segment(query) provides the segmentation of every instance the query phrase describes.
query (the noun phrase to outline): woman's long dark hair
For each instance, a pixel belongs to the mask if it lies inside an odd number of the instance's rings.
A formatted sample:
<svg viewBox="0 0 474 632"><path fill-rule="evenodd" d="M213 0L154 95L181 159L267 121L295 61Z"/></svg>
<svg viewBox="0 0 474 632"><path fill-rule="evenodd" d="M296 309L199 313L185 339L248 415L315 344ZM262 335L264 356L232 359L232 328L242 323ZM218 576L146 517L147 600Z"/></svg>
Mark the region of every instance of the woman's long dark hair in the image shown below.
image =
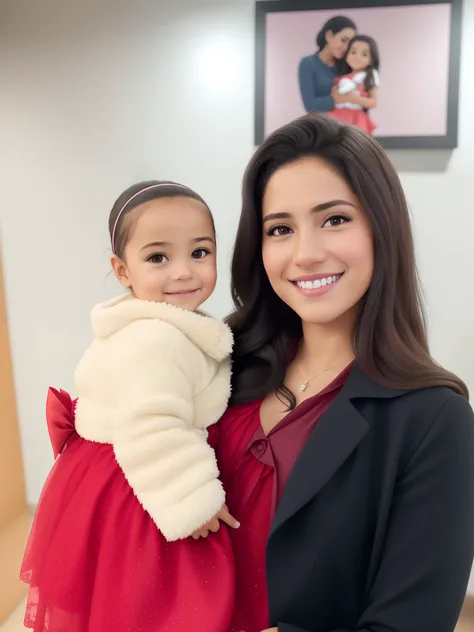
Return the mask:
<svg viewBox="0 0 474 632"><path fill-rule="evenodd" d="M279 168L307 156L319 156L335 167L348 183L359 200L370 223L374 242L375 260L372 282L364 298L354 335L354 348L357 361L362 370L378 383L396 389L418 389L443 384L468 398L467 387L460 379L435 363L429 352L414 253L414 247L407 203L397 173L383 150L376 141L355 127L343 125L321 114L309 114L277 130L257 149L246 170L243 186L243 206L233 255L231 287L235 310L227 320L235 335L232 403L242 403L257 400L276 390L294 407L296 398L283 384L286 371L296 341L302 334L301 318L275 294L265 272L262 259L262 201L267 181Z"/></svg>
<svg viewBox="0 0 474 632"><path fill-rule="evenodd" d="M334 35L347 28L354 29L356 32L357 28L355 22L346 16L339 15L331 18L326 22L316 36L316 43L318 50L318 52L325 48L327 42L326 37L328 32L332 32Z"/></svg>
<svg viewBox="0 0 474 632"><path fill-rule="evenodd" d="M357 35L350 41L342 67L339 68L339 74L344 75L353 72L347 62L347 56L349 55L352 45L357 42L361 42L366 43L369 47L371 58L371 63L366 70L366 77L364 83L365 90L369 92L375 87L377 83L375 79L375 72L378 72L380 68L380 58L378 46L376 42L372 37L364 35Z"/></svg>
<svg viewBox="0 0 474 632"><path fill-rule="evenodd" d="M330 32L335 35L347 28L357 31L357 26L353 20L343 15L337 15L326 21L326 22L317 34L316 38L317 54L318 54L327 46L327 34ZM336 59L334 64L339 75L340 69L346 65L343 59Z"/></svg>

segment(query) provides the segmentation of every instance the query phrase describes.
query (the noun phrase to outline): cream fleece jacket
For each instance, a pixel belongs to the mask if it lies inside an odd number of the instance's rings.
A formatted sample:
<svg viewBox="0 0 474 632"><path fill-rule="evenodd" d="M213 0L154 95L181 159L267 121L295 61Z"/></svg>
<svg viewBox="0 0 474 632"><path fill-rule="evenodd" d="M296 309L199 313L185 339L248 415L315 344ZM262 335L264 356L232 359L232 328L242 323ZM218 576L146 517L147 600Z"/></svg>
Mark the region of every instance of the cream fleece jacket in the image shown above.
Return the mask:
<svg viewBox="0 0 474 632"><path fill-rule="evenodd" d="M117 461L136 496L167 540L172 541L187 537L213 517L225 502L225 493L218 478L219 474L214 453L208 444L206 428L217 421L225 410L230 393L230 354L232 347L232 334L225 324L202 313L187 311L167 304L138 300L126 294L93 308L91 319L95 339L79 363L75 376L78 395L76 414L76 431L87 440L112 444Z"/></svg>

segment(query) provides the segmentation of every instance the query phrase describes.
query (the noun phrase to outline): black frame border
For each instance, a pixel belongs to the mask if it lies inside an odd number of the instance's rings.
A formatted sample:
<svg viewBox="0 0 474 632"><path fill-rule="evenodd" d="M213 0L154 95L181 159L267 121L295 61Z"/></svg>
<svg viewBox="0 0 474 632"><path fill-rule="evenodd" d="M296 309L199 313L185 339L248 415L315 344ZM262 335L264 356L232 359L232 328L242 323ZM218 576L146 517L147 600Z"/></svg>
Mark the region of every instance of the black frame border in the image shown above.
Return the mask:
<svg viewBox="0 0 474 632"><path fill-rule="evenodd" d="M386 149L455 149L458 145L459 93L460 83L461 43L463 8L463 0L297 0L264 0L256 2L255 15L255 106L254 135L255 145L259 145L264 138L265 76L266 76L265 41L266 36L265 27L267 14L277 12L293 12L307 10L333 10L337 12L345 9L433 4L451 4L451 24L447 114L447 131L445 135L435 136L376 137L377 141Z"/></svg>

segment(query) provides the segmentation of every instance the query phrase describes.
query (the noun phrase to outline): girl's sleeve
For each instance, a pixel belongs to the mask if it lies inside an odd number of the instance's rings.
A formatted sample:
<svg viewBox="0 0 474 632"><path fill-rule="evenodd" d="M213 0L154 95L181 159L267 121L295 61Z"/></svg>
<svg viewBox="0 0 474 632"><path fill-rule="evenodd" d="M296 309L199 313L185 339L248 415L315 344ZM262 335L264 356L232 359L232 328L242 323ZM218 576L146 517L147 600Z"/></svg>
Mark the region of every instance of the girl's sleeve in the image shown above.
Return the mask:
<svg viewBox="0 0 474 632"><path fill-rule="evenodd" d="M199 369L199 357L193 354L196 350L178 330L168 328L142 339L119 361L128 368L119 401L119 414L114 426L114 450L116 458L135 495L168 541L186 538L217 514L225 501L225 494L218 477L219 473L214 452L207 442L204 434L193 427L193 392Z"/></svg>
<svg viewBox="0 0 474 632"><path fill-rule="evenodd" d="M354 80L349 78L350 77L344 77L339 81L338 86L338 92L342 95L347 94L351 92L356 89L357 86Z"/></svg>
<svg viewBox="0 0 474 632"><path fill-rule="evenodd" d="M367 72L365 71L361 71L353 75L353 80L355 84L363 84L365 81L367 76Z"/></svg>

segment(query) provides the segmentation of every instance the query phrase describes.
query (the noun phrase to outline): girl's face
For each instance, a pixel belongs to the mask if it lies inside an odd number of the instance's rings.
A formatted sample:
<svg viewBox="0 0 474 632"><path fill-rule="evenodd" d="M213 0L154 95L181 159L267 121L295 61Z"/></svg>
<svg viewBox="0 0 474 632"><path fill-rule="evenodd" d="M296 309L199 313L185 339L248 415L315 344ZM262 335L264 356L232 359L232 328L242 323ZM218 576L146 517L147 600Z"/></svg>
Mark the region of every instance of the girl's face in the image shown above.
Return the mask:
<svg viewBox="0 0 474 632"><path fill-rule="evenodd" d="M328 162L316 157L306 157L278 169L269 180L263 196L263 238L262 251L263 263L271 286L280 299L298 314L304 323L324 325L332 323L354 311L367 291L371 282L374 263L373 241L369 223L360 206L359 202L342 176Z"/></svg>
<svg viewBox="0 0 474 632"><path fill-rule="evenodd" d="M372 58L369 44L367 42L359 41L354 41L351 45L347 54L346 60L348 64L353 71L361 71L367 69L372 63Z"/></svg>
<svg viewBox="0 0 474 632"><path fill-rule="evenodd" d="M209 210L200 202L188 197L170 197L153 200L143 204L130 212L124 220L133 222L128 240L124 249L123 260L113 255L112 264L117 278L121 284L130 289L135 297L144 300L168 303L187 310L194 311L209 298L215 287L217 274L216 267L216 247L214 229Z"/></svg>
<svg viewBox="0 0 474 632"><path fill-rule="evenodd" d="M345 57L350 41L356 35L356 31L352 28L347 27L335 34L331 31L328 31L326 35L327 46L328 46L332 55L336 59L342 59Z"/></svg>

